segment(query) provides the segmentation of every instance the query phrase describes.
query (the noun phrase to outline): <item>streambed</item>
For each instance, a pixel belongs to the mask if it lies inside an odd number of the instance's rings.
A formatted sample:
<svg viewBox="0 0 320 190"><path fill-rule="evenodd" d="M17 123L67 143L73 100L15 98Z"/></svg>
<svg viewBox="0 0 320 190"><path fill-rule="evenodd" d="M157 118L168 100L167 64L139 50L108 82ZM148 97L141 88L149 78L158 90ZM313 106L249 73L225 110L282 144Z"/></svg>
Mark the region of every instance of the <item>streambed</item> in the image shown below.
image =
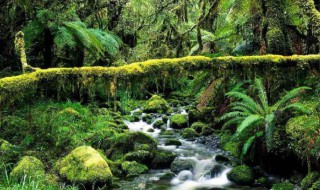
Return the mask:
<svg viewBox="0 0 320 190"><path fill-rule="evenodd" d="M176 166L173 168L171 164L171 169L150 170L148 174L143 174L130 180L120 180L116 183L119 185L119 189L128 189L133 190L140 189L161 190L159 189L178 190L194 190L217 189L254 189L251 187L246 187L238 186L231 182L227 178L227 174L232 168L230 162L226 162L224 163L216 161L216 156L221 155L228 157L228 154L224 151L218 148L219 139L212 137L201 137L198 139L188 140L182 138L180 134L171 128L170 123L170 115L166 125L166 131L172 131L172 133L163 134L160 129L153 128L153 125L156 121L161 120L164 115L158 114L153 114L153 122L149 124L141 119L146 114L144 113L140 117L140 121L133 122L125 121L125 123L131 131L142 131L154 137L158 142L158 149L173 152L178 156L175 158ZM166 140L174 138L177 139L181 142L181 146L171 145L165 145ZM188 114L182 106L181 108L175 109L177 112L170 114ZM141 110L137 109L131 112L131 114ZM178 167L178 170L173 171L171 170ZM266 189L261 187L255 189Z"/></svg>

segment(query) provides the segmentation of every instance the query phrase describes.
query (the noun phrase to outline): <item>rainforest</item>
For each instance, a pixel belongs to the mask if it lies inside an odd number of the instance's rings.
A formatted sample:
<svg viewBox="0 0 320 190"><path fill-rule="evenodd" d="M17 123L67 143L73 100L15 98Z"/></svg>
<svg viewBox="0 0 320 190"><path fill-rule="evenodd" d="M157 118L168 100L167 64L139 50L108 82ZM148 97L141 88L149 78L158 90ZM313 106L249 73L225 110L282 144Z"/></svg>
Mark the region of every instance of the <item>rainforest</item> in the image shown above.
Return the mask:
<svg viewBox="0 0 320 190"><path fill-rule="evenodd" d="M320 190L320 0L59 0L0 0L0 190L252 190Z"/></svg>

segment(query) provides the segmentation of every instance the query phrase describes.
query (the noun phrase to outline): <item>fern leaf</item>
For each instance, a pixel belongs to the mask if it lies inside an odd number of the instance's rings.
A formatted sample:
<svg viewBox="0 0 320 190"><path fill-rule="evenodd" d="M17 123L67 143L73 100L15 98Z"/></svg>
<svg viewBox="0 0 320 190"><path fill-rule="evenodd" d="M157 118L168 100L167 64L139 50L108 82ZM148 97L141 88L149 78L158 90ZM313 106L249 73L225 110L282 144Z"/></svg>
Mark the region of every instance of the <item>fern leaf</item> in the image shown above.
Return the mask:
<svg viewBox="0 0 320 190"><path fill-rule="evenodd" d="M264 111L261 106L252 99L252 98L245 94L240 92L231 92L227 93L227 96L239 99L243 101L243 103L244 103L252 110L256 113L259 114L263 114L264 112Z"/></svg>
<svg viewBox="0 0 320 190"><path fill-rule="evenodd" d="M267 114L265 121L266 121L265 125L266 137L267 150L270 151L273 147L273 136L275 128L275 123L274 125L275 119L275 114L269 114L268 116Z"/></svg>
<svg viewBox="0 0 320 190"><path fill-rule="evenodd" d="M249 138L245 143L242 148L241 157L243 160L243 157L247 155L248 152L256 138L257 137L253 136Z"/></svg>
<svg viewBox="0 0 320 190"><path fill-rule="evenodd" d="M265 87L264 87L261 79L256 79L255 82L255 86L258 91L260 101L262 106L264 110L267 110L268 108L268 103Z"/></svg>
<svg viewBox="0 0 320 190"><path fill-rule="evenodd" d="M263 117L259 115L251 115L247 117L246 117L242 122L239 127L238 127L235 135L238 136L243 131L247 128L263 120Z"/></svg>
<svg viewBox="0 0 320 190"><path fill-rule="evenodd" d="M246 118L244 117L235 117L237 118L233 118L229 120L225 123L224 122L223 128L230 127L228 126L234 125L238 125Z"/></svg>
<svg viewBox="0 0 320 190"><path fill-rule="evenodd" d="M249 116L249 113L244 112L234 111L235 112L230 112L223 115L220 119L221 121L224 120L235 118L241 116Z"/></svg>
<svg viewBox="0 0 320 190"><path fill-rule="evenodd" d="M274 105L274 110L282 109L280 108L283 107L287 102L296 97L300 95L303 91L307 90L311 90L311 88L307 87L300 87L296 88L287 93L285 96Z"/></svg>
<svg viewBox="0 0 320 190"><path fill-rule="evenodd" d="M303 105L304 104L298 103L292 103L288 105L284 108L284 111L289 110L294 110L300 112L304 114L310 114L310 110Z"/></svg>

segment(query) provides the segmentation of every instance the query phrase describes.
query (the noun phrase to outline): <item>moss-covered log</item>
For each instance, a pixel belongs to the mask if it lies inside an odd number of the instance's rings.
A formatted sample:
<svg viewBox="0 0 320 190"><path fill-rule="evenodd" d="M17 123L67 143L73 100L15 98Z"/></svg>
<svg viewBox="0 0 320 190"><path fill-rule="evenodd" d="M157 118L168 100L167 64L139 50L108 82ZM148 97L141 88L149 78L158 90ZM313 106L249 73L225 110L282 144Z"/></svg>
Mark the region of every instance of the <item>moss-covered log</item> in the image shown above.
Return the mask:
<svg viewBox="0 0 320 190"><path fill-rule="evenodd" d="M313 69L320 70L320 55L294 56L266 55L267 56L220 57L211 59L207 57L198 56L173 59L168 59L150 60L145 62L133 63L129 65L118 67L93 67L71 68L55 68L43 70L39 69L32 73L25 74L18 76L0 79L0 107L4 108L23 99L28 96L32 95L43 96L50 96L52 91L58 93L57 97L67 97L77 94L81 99L81 94L85 92L88 96L97 93L97 89L108 95L113 96L117 86L130 86L131 83L136 81L142 83L144 79L161 79L171 76L175 78L190 71L209 70L213 75L222 76L238 75L241 77L245 75L255 76L256 74L265 75L274 75L277 69L282 68L282 72L288 73L291 68L296 73L300 70L303 75L307 75L306 70L311 70Z"/></svg>

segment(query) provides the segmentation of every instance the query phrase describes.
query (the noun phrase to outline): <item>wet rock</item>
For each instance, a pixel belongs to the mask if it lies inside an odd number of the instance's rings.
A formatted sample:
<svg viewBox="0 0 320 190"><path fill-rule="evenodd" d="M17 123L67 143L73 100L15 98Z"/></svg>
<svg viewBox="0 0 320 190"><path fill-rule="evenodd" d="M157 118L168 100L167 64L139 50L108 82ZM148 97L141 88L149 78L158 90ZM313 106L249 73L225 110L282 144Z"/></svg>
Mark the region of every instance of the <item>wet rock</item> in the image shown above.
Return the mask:
<svg viewBox="0 0 320 190"><path fill-rule="evenodd" d="M172 153L173 152L162 151L158 151L155 155L155 156L152 162L151 167L155 169L161 169L170 168L171 164L174 160L176 158L176 154Z"/></svg>
<svg viewBox="0 0 320 190"><path fill-rule="evenodd" d="M227 178L231 181L237 184L242 185L252 185L254 182L254 177L252 169L250 167L243 165L242 165L234 167L227 175Z"/></svg>
<svg viewBox="0 0 320 190"><path fill-rule="evenodd" d="M190 139L190 140L194 139L199 136L198 134L194 129L190 128L186 128L182 133L182 137L186 139Z"/></svg>
<svg viewBox="0 0 320 190"><path fill-rule="evenodd" d="M295 189L295 185L287 182L282 182L284 183L279 183L275 184L272 186L272 190L293 190Z"/></svg>
<svg viewBox="0 0 320 190"><path fill-rule="evenodd" d="M153 125L153 127L157 129L161 129L163 127L167 128L166 127L166 125L163 120L160 120L156 121Z"/></svg>
<svg viewBox="0 0 320 190"><path fill-rule="evenodd" d="M129 162L130 161L126 161L121 164L122 169L125 171L127 177L132 177L140 175L138 174L146 173L148 171L148 167L142 164L135 161Z"/></svg>
<svg viewBox="0 0 320 190"><path fill-rule="evenodd" d="M187 115L181 114L177 114L172 116L170 122L171 120L171 127L175 129L182 129L188 127L188 119Z"/></svg>
<svg viewBox="0 0 320 190"><path fill-rule="evenodd" d="M215 158L215 160L219 163L229 163L230 161L231 160L227 157L223 155L217 155Z"/></svg>
<svg viewBox="0 0 320 190"><path fill-rule="evenodd" d="M172 172L168 172L170 173L166 173L160 177L160 180L170 180L172 179L177 175Z"/></svg>
<svg viewBox="0 0 320 190"><path fill-rule="evenodd" d="M213 178L221 175L222 173L226 168L225 166L221 165L217 165L213 166L214 167L210 170L210 174L211 178Z"/></svg>
<svg viewBox="0 0 320 190"><path fill-rule="evenodd" d="M173 145L180 146L183 144L177 139L167 139L165 143L166 146Z"/></svg>
<svg viewBox="0 0 320 190"><path fill-rule="evenodd" d="M184 170L180 172L177 177L179 181L183 181L192 180L193 176L192 172L188 170Z"/></svg>
<svg viewBox="0 0 320 190"><path fill-rule="evenodd" d="M153 95L146 103L144 107L143 106L143 111L147 113L161 113L159 114L165 113L172 112L172 111L168 103L161 97L157 95Z"/></svg>
<svg viewBox="0 0 320 190"><path fill-rule="evenodd" d="M208 148L212 150L218 148L220 144L220 137L218 136L210 136L204 137L206 136L201 136L196 139L195 143L203 144Z"/></svg>
<svg viewBox="0 0 320 190"><path fill-rule="evenodd" d="M191 170L191 171L193 170L193 166L195 165L194 161L185 159L177 158L172 162L171 167L171 171L177 174L182 171L185 170Z"/></svg>
<svg viewBox="0 0 320 190"><path fill-rule="evenodd" d="M127 161L136 161L140 163L147 164L145 165L150 165L154 156L151 152L144 150L137 150L139 151L130 152L125 155L124 158Z"/></svg>
<svg viewBox="0 0 320 190"><path fill-rule="evenodd" d="M168 116L163 116L162 119L166 124L169 118L168 117Z"/></svg>
<svg viewBox="0 0 320 190"><path fill-rule="evenodd" d="M147 132L151 132L151 133L155 131L155 130L151 128L147 130Z"/></svg>

